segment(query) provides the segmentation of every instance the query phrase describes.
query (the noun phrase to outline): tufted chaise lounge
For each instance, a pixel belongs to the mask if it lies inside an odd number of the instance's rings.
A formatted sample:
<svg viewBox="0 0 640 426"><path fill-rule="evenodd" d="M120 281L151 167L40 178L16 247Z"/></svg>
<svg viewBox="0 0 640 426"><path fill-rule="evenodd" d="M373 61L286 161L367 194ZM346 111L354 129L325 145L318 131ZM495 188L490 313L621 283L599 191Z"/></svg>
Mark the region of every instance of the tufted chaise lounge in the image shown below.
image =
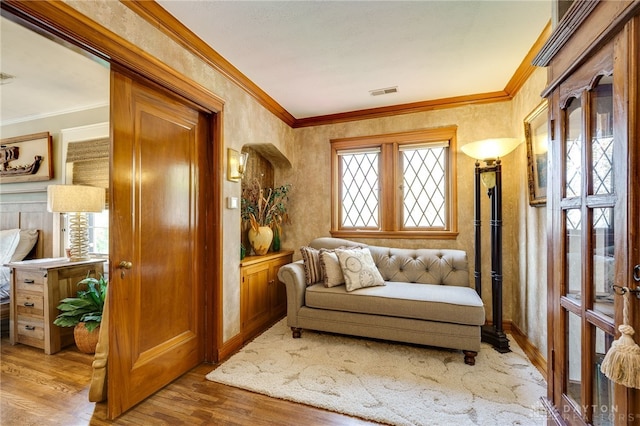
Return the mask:
<svg viewBox="0 0 640 426"><path fill-rule="evenodd" d="M462 350L465 356L465 363L473 365L480 346L481 326L486 322L483 302L474 289L469 287L469 274L466 252L459 250L414 249L402 249L367 245L337 238L317 238L308 245L316 249L333 249L338 247L361 246L368 247L375 263L385 282L384 286L369 287L347 292L345 285L327 287L321 282L306 286L304 265L302 260L281 267L278 274L279 279L286 284L287 300L287 321L293 332L293 338L300 337L302 329L307 329Z"/></svg>

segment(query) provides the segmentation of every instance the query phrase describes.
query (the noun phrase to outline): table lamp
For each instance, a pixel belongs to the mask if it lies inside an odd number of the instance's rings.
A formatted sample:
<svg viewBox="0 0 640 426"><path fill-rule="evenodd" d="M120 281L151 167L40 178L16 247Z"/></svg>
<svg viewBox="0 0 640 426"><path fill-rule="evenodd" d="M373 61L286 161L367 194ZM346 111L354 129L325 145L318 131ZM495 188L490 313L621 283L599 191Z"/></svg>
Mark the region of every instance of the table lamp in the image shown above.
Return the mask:
<svg viewBox="0 0 640 426"><path fill-rule="evenodd" d="M88 212L102 212L105 206L105 188L76 185L50 185L47 189L47 208L49 212L69 213L70 243L70 260L74 261L89 260L89 253Z"/></svg>

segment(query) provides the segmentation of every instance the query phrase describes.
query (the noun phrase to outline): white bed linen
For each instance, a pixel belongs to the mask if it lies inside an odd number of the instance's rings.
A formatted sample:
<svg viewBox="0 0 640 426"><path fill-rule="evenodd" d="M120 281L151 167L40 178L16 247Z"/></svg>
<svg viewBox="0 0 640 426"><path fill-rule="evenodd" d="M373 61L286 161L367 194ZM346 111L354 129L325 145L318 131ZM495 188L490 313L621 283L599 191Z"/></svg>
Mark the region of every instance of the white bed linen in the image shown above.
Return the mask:
<svg viewBox="0 0 640 426"><path fill-rule="evenodd" d="M10 297L10 268L3 265L13 261L21 261L32 249L37 242L38 234L38 230L23 230L16 228L15 229L3 230L0 231L0 301L4 301Z"/></svg>
<svg viewBox="0 0 640 426"><path fill-rule="evenodd" d="M18 245L20 237L20 230L18 229L0 230L0 299L4 299L9 297L9 288L10 272L9 268L4 266L4 264L9 263Z"/></svg>

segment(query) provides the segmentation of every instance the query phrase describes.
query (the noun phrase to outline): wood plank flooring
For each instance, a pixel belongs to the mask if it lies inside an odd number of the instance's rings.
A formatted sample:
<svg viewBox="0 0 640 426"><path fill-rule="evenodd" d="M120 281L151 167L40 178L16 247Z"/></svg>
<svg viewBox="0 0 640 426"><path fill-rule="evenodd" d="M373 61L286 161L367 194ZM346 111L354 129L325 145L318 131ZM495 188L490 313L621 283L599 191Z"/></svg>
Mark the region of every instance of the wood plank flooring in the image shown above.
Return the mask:
<svg viewBox="0 0 640 426"><path fill-rule="evenodd" d="M106 403L92 403L88 401L88 394L93 356L82 354L73 346L53 355L45 355L41 350L23 345L10 345L7 338L2 338L0 356L0 424L4 426L49 425L233 425L285 425L298 426L329 425L348 426L373 425L374 423L300 404L280 400L208 381L203 377L213 369L212 365L202 364L147 399L114 421L106 421Z"/></svg>

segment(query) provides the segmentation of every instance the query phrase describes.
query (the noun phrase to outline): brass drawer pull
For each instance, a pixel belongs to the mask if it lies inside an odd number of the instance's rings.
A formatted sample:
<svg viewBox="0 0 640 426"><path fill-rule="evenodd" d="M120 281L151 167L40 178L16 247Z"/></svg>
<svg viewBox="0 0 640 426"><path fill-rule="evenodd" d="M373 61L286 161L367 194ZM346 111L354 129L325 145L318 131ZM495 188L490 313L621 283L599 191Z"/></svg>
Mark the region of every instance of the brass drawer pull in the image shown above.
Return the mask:
<svg viewBox="0 0 640 426"><path fill-rule="evenodd" d="M35 283L34 279L24 279L24 283L29 284L33 284Z"/></svg>
<svg viewBox="0 0 640 426"><path fill-rule="evenodd" d="M24 305L26 307L33 307L36 305L32 302L25 302Z"/></svg>
<svg viewBox="0 0 640 426"><path fill-rule="evenodd" d="M37 328L35 326L27 325L26 324L25 329L29 331L33 331Z"/></svg>

